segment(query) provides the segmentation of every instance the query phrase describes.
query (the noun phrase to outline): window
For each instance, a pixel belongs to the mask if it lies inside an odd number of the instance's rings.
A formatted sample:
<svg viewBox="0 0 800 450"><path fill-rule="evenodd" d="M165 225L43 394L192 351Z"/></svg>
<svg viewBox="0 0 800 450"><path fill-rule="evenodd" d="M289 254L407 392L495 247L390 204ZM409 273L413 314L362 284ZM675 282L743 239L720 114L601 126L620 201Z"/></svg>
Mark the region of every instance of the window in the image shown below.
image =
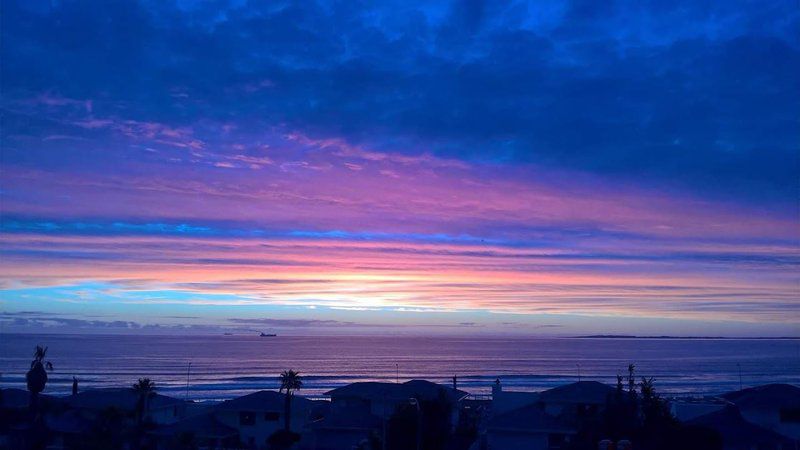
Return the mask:
<svg viewBox="0 0 800 450"><path fill-rule="evenodd" d="M780 410L780 422L800 423L800 408L784 408Z"/></svg>
<svg viewBox="0 0 800 450"><path fill-rule="evenodd" d="M278 421L280 417L280 413L276 412L270 412L265 412L264 416L264 420L267 421Z"/></svg>
<svg viewBox="0 0 800 450"><path fill-rule="evenodd" d="M248 411L241 411L239 414L239 419L240 425L250 426L255 425L255 420L256 416L254 412Z"/></svg>

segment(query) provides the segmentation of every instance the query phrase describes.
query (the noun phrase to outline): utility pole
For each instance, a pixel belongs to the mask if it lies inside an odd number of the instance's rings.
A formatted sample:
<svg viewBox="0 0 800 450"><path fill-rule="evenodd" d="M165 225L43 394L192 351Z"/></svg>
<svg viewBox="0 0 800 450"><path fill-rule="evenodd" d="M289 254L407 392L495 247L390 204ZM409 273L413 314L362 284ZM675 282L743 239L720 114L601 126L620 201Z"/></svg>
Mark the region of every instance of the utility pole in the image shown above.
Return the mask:
<svg viewBox="0 0 800 450"><path fill-rule="evenodd" d="M188 402L189 388L190 374L191 362L188 363L187 371L186 386L186 390L185 397Z"/></svg>

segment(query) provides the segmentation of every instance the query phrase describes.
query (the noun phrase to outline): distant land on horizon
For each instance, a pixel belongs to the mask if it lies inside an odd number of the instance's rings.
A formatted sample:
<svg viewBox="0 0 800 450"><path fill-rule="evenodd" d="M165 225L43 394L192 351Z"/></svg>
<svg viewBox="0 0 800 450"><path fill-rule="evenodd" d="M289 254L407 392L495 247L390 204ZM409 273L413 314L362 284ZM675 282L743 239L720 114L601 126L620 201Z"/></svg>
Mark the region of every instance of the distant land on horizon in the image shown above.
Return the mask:
<svg viewBox="0 0 800 450"><path fill-rule="evenodd" d="M750 339L769 340L800 340L800 337L785 336L775 337L736 337L714 336L671 336L669 335L653 336L621 335L609 334L602 334L600 335L592 335L576 336L573 338L588 339L685 339L689 340L694 339L700 339L719 340L723 339L740 340Z"/></svg>

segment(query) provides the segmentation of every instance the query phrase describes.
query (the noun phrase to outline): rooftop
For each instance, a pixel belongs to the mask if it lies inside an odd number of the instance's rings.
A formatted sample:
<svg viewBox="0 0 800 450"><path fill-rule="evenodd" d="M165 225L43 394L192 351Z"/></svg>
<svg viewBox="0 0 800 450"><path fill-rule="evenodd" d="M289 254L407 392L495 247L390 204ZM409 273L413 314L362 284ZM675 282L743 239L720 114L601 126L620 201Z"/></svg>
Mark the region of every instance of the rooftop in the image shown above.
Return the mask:
<svg viewBox="0 0 800 450"><path fill-rule="evenodd" d="M604 404L610 394L615 393L615 388L611 386L595 381L581 381L546 390L540 393L539 400L546 403L574 403L597 404Z"/></svg>
<svg viewBox="0 0 800 450"><path fill-rule="evenodd" d="M0 389L0 408L11 409L25 409L29 408L30 398L30 393L26 390L14 388L8 388L4 389ZM41 394L39 400L44 405L55 403L62 401L60 397L54 397L49 395Z"/></svg>
<svg viewBox="0 0 800 450"><path fill-rule="evenodd" d="M724 394L722 397L735 404L741 409L771 409L794 408L800 408L800 387L788 384L769 384L765 385L749 388Z"/></svg>
<svg viewBox="0 0 800 450"><path fill-rule="evenodd" d="M281 412L284 410L285 398L285 394L275 391L263 390L222 402L215 409L219 411L274 411ZM294 395L291 400L293 408L299 407L310 410L315 403L303 397Z"/></svg>
<svg viewBox="0 0 800 450"><path fill-rule="evenodd" d="M111 407L115 407L121 410L131 411L135 410L139 399L138 394L131 388L112 388L108 389L96 389L86 390L73 396L65 397L70 406L77 408L94 409L105 409ZM176 406L184 403L183 400L155 393L149 400L148 407L150 410Z"/></svg>
<svg viewBox="0 0 800 450"><path fill-rule="evenodd" d="M717 431L721 436L725 443L733 443L744 446L772 445L780 443L786 446L785 448L790 448L791 441L787 438L779 434L746 421L735 406L729 406L721 410L704 415L687 422L688 424L706 427Z"/></svg>
<svg viewBox="0 0 800 450"><path fill-rule="evenodd" d="M327 392L324 394L332 397L339 396L344 396L370 398L383 398L396 399L417 398L421 400L433 400L438 398L440 394L444 394L450 401L458 401L469 395L467 392L431 382L426 380L411 380L404 383L368 382L361 382L353 383Z"/></svg>

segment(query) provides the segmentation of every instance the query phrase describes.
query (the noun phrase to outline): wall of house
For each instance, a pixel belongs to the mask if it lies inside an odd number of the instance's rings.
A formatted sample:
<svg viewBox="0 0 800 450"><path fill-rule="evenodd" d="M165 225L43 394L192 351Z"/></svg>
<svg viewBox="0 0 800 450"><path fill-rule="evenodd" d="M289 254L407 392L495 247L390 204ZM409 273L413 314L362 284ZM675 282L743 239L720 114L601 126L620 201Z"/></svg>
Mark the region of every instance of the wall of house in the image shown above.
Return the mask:
<svg viewBox="0 0 800 450"><path fill-rule="evenodd" d="M403 398L404 399L375 397L367 399L356 397L341 397L337 396L332 398L332 406L331 413L335 414L343 408L363 408L371 414L379 418L388 420L400 406L410 405L409 399ZM455 428L459 420L460 411L459 405L453 405L449 417L451 430Z"/></svg>
<svg viewBox="0 0 800 450"><path fill-rule="evenodd" d="M450 432L456 431L455 430L458 425L460 420L460 416L461 404L454 404L450 412L450 418L449 416L450 424Z"/></svg>
<svg viewBox="0 0 800 450"><path fill-rule="evenodd" d="M552 416L558 416L565 412L570 405L559 403L546 403L545 406L545 412Z"/></svg>
<svg viewBox="0 0 800 450"><path fill-rule="evenodd" d="M243 443L247 445L254 445L257 449L266 448L266 439L283 426L282 414L278 416L278 420L265 420L265 412L260 412L252 411L254 415L254 421L253 425L245 425L240 422L240 411L220 411L215 413L215 417L222 423L237 430Z"/></svg>
<svg viewBox="0 0 800 450"><path fill-rule="evenodd" d="M388 419L394 414L397 409L403 406L408 406L413 407L408 399L374 399L369 400L371 405L370 412L377 417ZM459 420L459 405L452 405L448 419L451 431L454 430Z"/></svg>
<svg viewBox="0 0 800 450"><path fill-rule="evenodd" d="M319 429L314 431L310 448L317 450L330 450L351 449L366 439L368 439L369 433L364 430L325 429Z"/></svg>
<svg viewBox="0 0 800 450"><path fill-rule="evenodd" d="M500 385L494 384L492 392L492 414L497 415L537 402L539 396L538 393L531 392L509 391L503 391Z"/></svg>
<svg viewBox="0 0 800 450"><path fill-rule="evenodd" d="M389 419L401 402L396 399L386 398L375 398L345 397L337 396L332 398L332 412L335 413L340 410L347 409L362 409L377 417ZM402 403L408 402L404 399Z"/></svg>
<svg viewBox="0 0 800 450"><path fill-rule="evenodd" d="M177 405L161 408L151 408L148 412L148 416L153 422L161 425L172 424L184 418L186 409L185 405Z"/></svg>
<svg viewBox="0 0 800 450"><path fill-rule="evenodd" d="M401 402L395 399L388 399L374 398L370 400L370 413L376 416L387 419L391 417L399 406ZM405 400L401 403L407 404L407 400Z"/></svg>
<svg viewBox="0 0 800 450"><path fill-rule="evenodd" d="M245 425L240 422L240 411L218 411L214 415L220 422L237 430L243 443L247 445L253 444L260 449L266 448L266 439L284 426L283 412L272 412L269 419L278 418L275 420L267 420L266 415L267 411L252 411L255 416L253 425ZM306 424L307 418L307 411L297 407L298 411L293 410L291 424L292 431L300 433Z"/></svg>
<svg viewBox="0 0 800 450"><path fill-rule="evenodd" d="M544 433L536 433L538 434L506 431L494 431L490 430L487 434L487 438L488 450L548 450L548 436Z"/></svg>
<svg viewBox="0 0 800 450"><path fill-rule="evenodd" d="M800 440L800 423L792 422L782 422L779 410L775 409L766 410L760 409L746 409L740 411L744 419L750 422L791 438Z"/></svg>
<svg viewBox="0 0 800 450"><path fill-rule="evenodd" d="M576 417L586 419L594 417L599 417L605 409L605 404L587 403L559 402L549 402L544 404L544 409L546 413L552 416L559 416L563 414L575 415Z"/></svg>

